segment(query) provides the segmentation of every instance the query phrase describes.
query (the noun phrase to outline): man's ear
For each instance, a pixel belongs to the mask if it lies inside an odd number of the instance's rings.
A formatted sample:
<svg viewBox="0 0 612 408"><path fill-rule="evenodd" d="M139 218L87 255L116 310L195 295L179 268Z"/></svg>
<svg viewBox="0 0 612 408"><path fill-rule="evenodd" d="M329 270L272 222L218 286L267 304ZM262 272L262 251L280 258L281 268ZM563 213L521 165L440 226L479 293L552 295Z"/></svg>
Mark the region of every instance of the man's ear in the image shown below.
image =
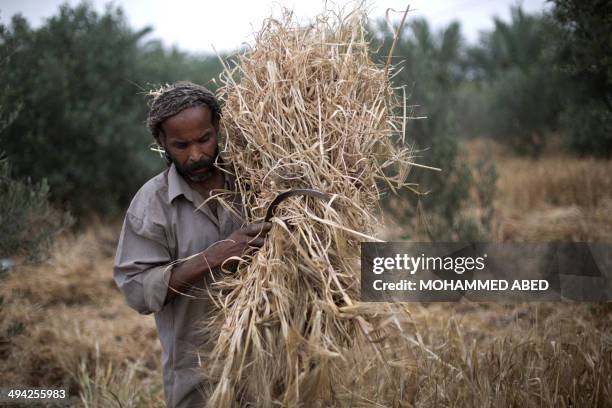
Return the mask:
<svg viewBox="0 0 612 408"><path fill-rule="evenodd" d="M158 144L166 150L166 136L162 128L160 126L158 137Z"/></svg>
<svg viewBox="0 0 612 408"><path fill-rule="evenodd" d="M166 136L164 132L160 129L157 140L159 145L163 148L164 152L164 158L168 167L172 162L172 160L170 156L166 147Z"/></svg>

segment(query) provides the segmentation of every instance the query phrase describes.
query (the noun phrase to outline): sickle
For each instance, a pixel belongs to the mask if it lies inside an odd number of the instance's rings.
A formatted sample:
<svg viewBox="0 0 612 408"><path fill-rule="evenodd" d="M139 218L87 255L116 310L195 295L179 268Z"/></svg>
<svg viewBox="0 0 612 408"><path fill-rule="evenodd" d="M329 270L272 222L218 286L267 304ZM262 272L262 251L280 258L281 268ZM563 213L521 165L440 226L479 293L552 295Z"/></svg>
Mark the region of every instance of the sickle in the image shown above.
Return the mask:
<svg viewBox="0 0 612 408"><path fill-rule="evenodd" d="M277 196L270 204L267 209L265 218L265 222L267 222L271 219L276 208L280 203L284 201L288 198L294 196L308 196L318 198L322 200L329 200L331 195L317 190L311 189L293 189L282 193Z"/></svg>

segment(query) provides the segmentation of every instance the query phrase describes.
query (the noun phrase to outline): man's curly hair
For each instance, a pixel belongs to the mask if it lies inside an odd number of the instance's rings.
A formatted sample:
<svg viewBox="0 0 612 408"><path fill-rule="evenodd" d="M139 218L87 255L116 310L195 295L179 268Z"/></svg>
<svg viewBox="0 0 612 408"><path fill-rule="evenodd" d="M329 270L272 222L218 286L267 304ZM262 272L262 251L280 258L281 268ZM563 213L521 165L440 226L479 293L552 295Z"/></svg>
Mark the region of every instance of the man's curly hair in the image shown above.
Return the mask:
<svg viewBox="0 0 612 408"><path fill-rule="evenodd" d="M155 139L159 144L159 135L161 131L161 125L167 119L186 109L196 106L206 106L211 110L213 123L218 123L221 116L221 110L219 102L213 93L205 87L188 81L182 81L170 84L148 93L150 109L147 120L147 126Z"/></svg>

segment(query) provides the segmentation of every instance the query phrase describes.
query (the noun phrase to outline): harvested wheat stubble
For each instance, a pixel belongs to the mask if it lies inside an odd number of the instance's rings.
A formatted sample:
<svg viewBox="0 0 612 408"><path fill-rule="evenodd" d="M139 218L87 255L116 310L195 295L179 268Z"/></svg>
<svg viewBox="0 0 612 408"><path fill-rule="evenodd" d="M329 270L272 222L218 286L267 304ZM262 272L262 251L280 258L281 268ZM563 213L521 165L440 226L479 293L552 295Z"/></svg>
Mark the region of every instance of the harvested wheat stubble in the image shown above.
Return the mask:
<svg viewBox="0 0 612 408"><path fill-rule="evenodd" d="M313 188L331 195L330 201L293 196L279 206L272 221L274 225L262 249L239 265L237 272L212 285L211 294L217 308L205 325L212 343L204 373L215 385L208 406L218 407L233 406L248 401L258 406L366 405L398 396L398 374L381 361L406 314L388 307L359 304L359 241L372 240L381 191L377 182L383 181L393 190L403 187L410 167L411 151L402 142L405 119L405 106L391 85L389 74L394 70L373 63L365 36L365 14L359 9L343 17L332 13L321 14L309 27L300 27L289 12L279 21L269 18L256 36L254 46L225 68L220 96L225 105L223 121L224 155L232 165L248 222L261 222L270 203L279 193L296 188Z"/></svg>

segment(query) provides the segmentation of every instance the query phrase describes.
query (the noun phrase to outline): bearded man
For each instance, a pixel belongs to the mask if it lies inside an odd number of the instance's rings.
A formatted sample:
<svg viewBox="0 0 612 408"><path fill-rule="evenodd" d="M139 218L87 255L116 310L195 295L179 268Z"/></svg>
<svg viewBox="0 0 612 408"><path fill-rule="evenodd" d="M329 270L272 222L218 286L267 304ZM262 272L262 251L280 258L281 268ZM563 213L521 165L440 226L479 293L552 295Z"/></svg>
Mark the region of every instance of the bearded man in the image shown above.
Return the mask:
<svg viewBox="0 0 612 408"><path fill-rule="evenodd" d="M235 191L234 178L227 170L219 154L218 140L221 111L217 99L207 88L188 82L181 82L162 88L151 101L147 125L154 138L164 150L168 168L144 184L134 197L125 216L115 259L114 278L129 306L142 314L154 314L162 349L163 382L167 407L185 408L202 407L205 403L210 386L199 375L205 363L199 353L207 341L200 328L203 318L211 309L211 302L206 293L207 286L220 275L218 271L251 249L257 249L263 245L265 235L271 227L270 223L244 225L241 218L240 197L235 193L233 203L235 213L217 203L214 198L204 202L220 190Z"/></svg>

